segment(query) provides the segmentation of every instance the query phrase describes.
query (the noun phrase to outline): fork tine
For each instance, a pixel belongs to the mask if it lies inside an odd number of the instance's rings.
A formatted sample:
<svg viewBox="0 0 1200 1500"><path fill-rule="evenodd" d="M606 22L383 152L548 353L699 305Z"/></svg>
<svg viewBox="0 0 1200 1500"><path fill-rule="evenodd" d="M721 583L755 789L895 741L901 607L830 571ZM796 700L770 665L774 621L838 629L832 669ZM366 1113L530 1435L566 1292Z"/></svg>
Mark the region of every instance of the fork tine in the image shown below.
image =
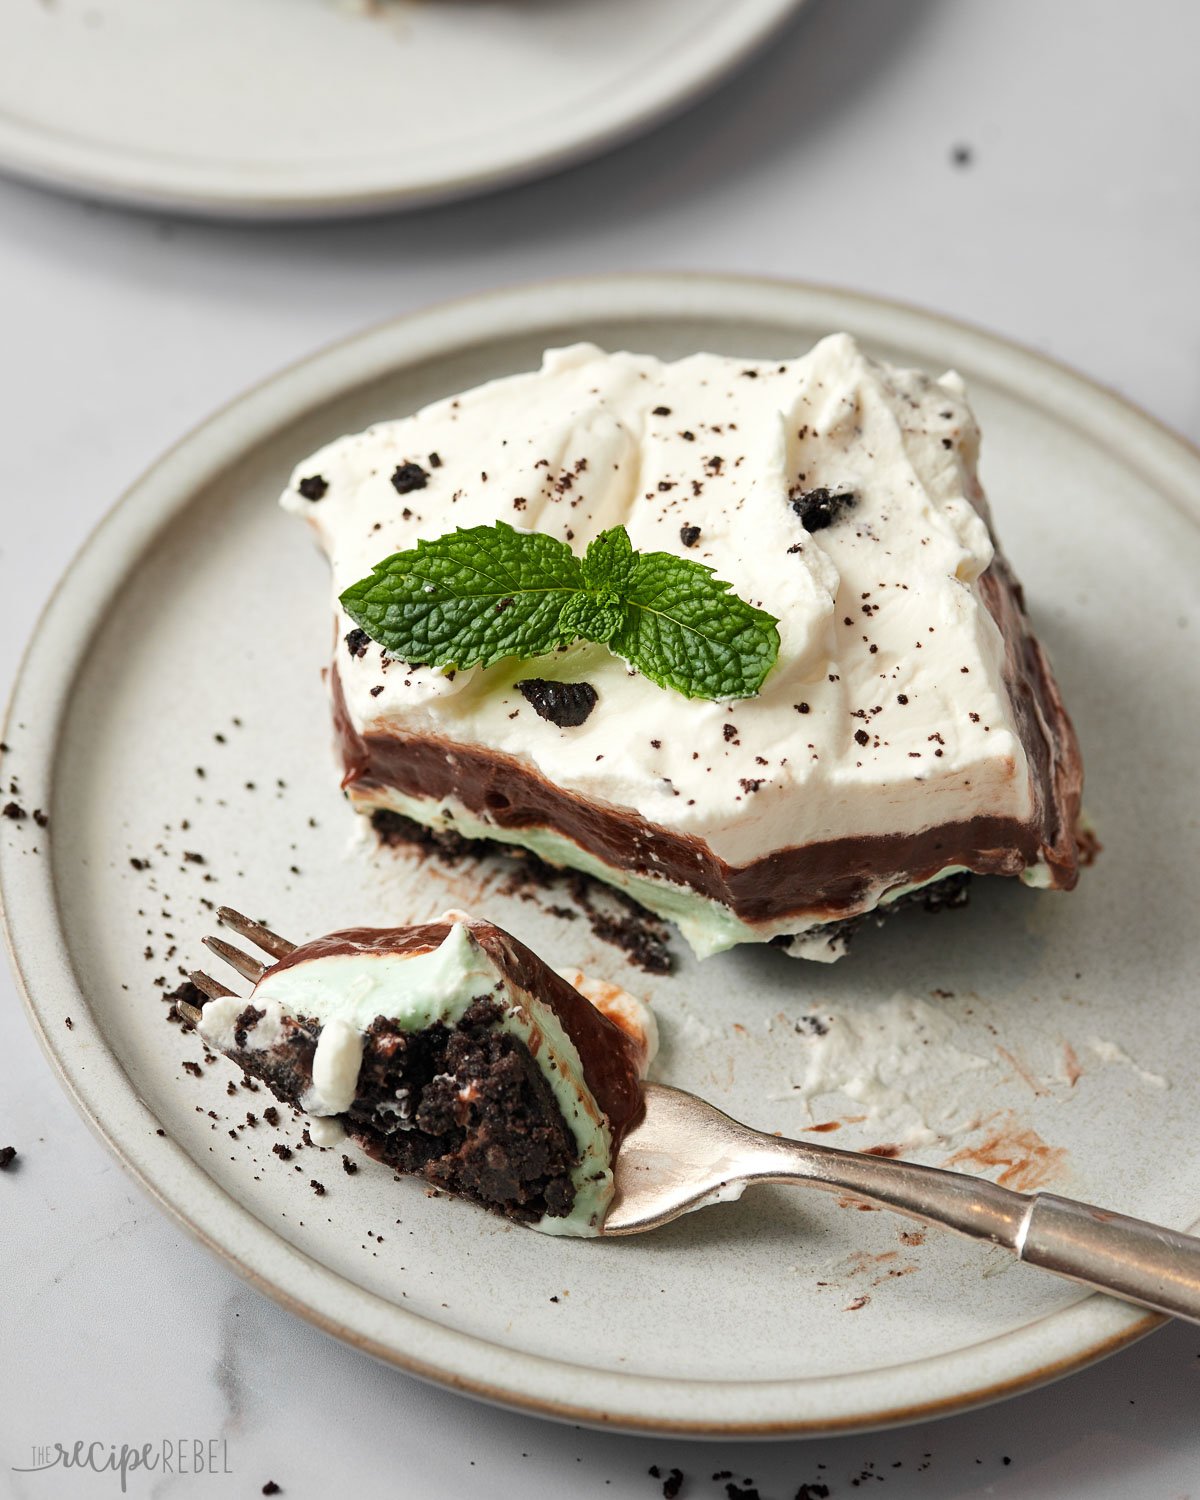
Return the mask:
<svg viewBox="0 0 1200 1500"><path fill-rule="evenodd" d="M274 958L282 959L292 952L296 946L262 924L227 906L221 906L217 913L219 921L241 937L254 943Z"/></svg>
<svg viewBox="0 0 1200 1500"><path fill-rule="evenodd" d="M203 1018L201 1009L184 1001L175 1001L175 1007L184 1020L194 1027L199 1026Z"/></svg>
<svg viewBox="0 0 1200 1500"><path fill-rule="evenodd" d="M229 964L243 977L257 983L265 973L267 966L251 955L217 937L205 936L202 940L205 945L220 958Z"/></svg>
<svg viewBox="0 0 1200 1500"><path fill-rule="evenodd" d="M210 999L218 999L233 996L235 992L202 971L193 971L190 976L192 982ZM188 1014L187 1018L190 1022L193 1018ZM182 1014L182 1006L187 1002L181 1002L181 1009ZM196 1007L187 1007L193 1011Z"/></svg>

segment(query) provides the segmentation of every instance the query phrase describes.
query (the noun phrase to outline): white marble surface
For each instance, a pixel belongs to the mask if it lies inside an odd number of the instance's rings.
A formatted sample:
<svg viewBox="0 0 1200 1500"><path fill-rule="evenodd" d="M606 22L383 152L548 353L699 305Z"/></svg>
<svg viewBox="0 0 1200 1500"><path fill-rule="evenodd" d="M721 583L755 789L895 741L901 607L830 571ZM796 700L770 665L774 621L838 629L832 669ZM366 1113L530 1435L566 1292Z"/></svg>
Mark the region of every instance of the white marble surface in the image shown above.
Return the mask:
<svg viewBox="0 0 1200 1500"><path fill-rule="evenodd" d="M1200 439L1200 177L1200 97L1194 82L1200 11L1185 0L818 0L767 56L682 120L600 162L503 196L405 218L323 227L228 228L127 216L0 183L0 327L4 459L0 476L0 689L6 690L41 602L97 517L152 458L216 405L280 364L387 314L509 281L624 268L691 267L802 276L887 293L987 325L1049 351L1123 391L1193 439ZM0 973L0 1143L19 1147L20 1166L0 1179L0 1492L36 1499L120 1493L112 1476L13 1473L35 1443L91 1438L141 1443L172 1435L227 1437L229 1474L154 1484L134 1475L129 1494L255 1495L273 1477L289 1497L656 1497L650 1464L686 1471L685 1498L723 1495L711 1473L729 1468L774 1500L819 1477L842 1500L869 1463L893 1497L1200 1495L1200 1330L1174 1326L1083 1375L985 1411L895 1433L759 1446L624 1438L545 1423L472 1404L367 1361L274 1307L170 1225L85 1130L39 1055L7 973ZM970 167L950 163L957 142L974 148Z"/></svg>

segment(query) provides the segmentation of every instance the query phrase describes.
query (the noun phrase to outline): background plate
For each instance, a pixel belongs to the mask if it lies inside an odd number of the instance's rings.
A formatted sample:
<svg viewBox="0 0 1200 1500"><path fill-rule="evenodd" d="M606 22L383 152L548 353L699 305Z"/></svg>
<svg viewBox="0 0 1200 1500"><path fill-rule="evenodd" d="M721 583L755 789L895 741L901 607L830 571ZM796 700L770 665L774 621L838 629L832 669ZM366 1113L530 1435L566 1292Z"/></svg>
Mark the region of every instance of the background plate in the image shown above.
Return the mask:
<svg viewBox="0 0 1200 1500"><path fill-rule="evenodd" d="M53 831L0 819L0 878L15 957L42 1038L81 1108L158 1199L262 1289L358 1347L447 1384L537 1411L630 1428L781 1433L896 1422L981 1401L1062 1372L1136 1336L1155 1320L944 1234L908 1244L904 1221L770 1186L634 1242L562 1242L515 1229L365 1163L351 1182L334 1152L278 1162L266 1127L238 1128L263 1098L227 1095L228 1066L186 1074L197 1044L168 1025L156 980L198 960L210 900L226 899L299 936L351 922L403 921L456 903L484 908L558 963L578 961L653 998L664 1036L660 1074L761 1127L790 1133L837 1118L839 1145L878 1145L910 1095L952 1117L924 1158L1007 1172L1183 1228L1200 1216L1200 1133L1191 1084L1200 1068L1189 994L1200 947L1192 902L1199 860L1192 770L1198 666L1188 616L1200 563L1198 455L1125 403L1034 355L926 314L838 292L723 278L650 276L563 283L456 303L373 330L291 369L227 408L168 455L115 509L71 568L34 637L12 704L4 773L27 808L50 808ZM984 481L1080 730L1104 855L1070 898L983 882L966 913L900 918L830 970L764 951L729 954L654 980L540 904L505 895L501 873L424 864L364 844L336 789L319 664L329 644L325 567L304 530L273 505L295 459L327 439L485 378L534 365L543 346L582 337L673 356L697 349L784 356L843 326L885 355L964 372L985 428ZM806 1105L795 1089L817 1044L801 1016L836 1014L871 1038L900 991L940 1020L904 1037L910 1074L902 1089L888 1067L870 1085L872 1107L837 1092Z"/></svg>
<svg viewBox="0 0 1200 1500"><path fill-rule="evenodd" d="M737 65L798 7L802 0L586 0L186 0L10 0L0 8L0 167L23 176L103 197L204 213L254 217L354 213L457 197L551 170L628 137L698 95Z"/></svg>

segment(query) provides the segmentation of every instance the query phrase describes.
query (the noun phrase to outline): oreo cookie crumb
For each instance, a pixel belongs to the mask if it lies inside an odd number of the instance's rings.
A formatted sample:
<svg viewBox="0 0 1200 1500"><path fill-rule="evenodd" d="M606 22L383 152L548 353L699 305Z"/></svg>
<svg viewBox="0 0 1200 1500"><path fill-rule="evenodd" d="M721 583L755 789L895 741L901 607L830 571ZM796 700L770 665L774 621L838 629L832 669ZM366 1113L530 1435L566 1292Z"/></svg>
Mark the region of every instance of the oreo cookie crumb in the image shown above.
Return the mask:
<svg viewBox="0 0 1200 1500"><path fill-rule="evenodd" d="M377 809L371 814L371 825L381 843L389 847L414 846L452 868L464 859L497 856L509 877L504 894L518 894L531 888L545 890L560 889L565 885L587 919L595 937L622 950L630 963L652 974L671 973L673 966L666 925L626 894L580 872L554 868L527 851L515 857L511 847L488 840L470 840L451 829L431 829L391 810ZM547 907L551 913L574 920L577 914L563 907Z"/></svg>
<svg viewBox="0 0 1200 1500"><path fill-rule="evenodd" d="M664 1500L675 1500L680 1493L684 1479L683 1471L673 1467L663 1481L662 1490Z"/></svg>
<svg viewBox="0 0 1200 1500"><path fill-rule="evenodd" d="M420 465L414 462L406 462L396 467L391 477L391 482L395 490L401 495L425 488L428 482L428 472Z"/></svg>
<svg viewBox="0 0 1200 1500"><path fill-rule="evenodd" d="M315 1179L311 1179L309 1185L314 1192L319 1197L325 1195L326 1189L322 1183Z"/></svg>
<svg viewBox="0 0 1200 1500"><path fill-rule="evenodd" d="M283 1493L281 1488L274 1480L268 1480L262 1487L261 1493L266 1496L271 1496Z"/></svg>
<svg viewBox="0 0 1200 1500"><path fill-rule="evenodd" d="M830 1488L822 1482L815 1481L801 1484L796 1494L795 1500L827 1500L830 1495Z"/></svg>
<svg viewBox="0 0 1200 1500"><path fill-rule="evenodd" d="M680 529L680 537L684 546L690 548L695 546L701 535L701 528L696 525L683 525Z"/></svg>
<svg viewBox="0 0 1200 1500"><path fill-rule="evenodd" d="M935 914L945 910L955 910L965 908L970 901L970 871L965 871L942 878L920 891L911 894L920 898L924 911Z"/></svg>
<svg viewBox="0 0 1200 1500"><path fill-rule="evenodd" d="M592 713L598 700L597 691L588 682L562 682L543 679L526 679L515 684L539 716L562 728L581 726Z"/></svg>
<svg viewBox="0 0 1200 1500"><path fill-rule="evenodd" d="M328 491L329 485L322 475L313 475L300 480L297 488L300 495L311 502L316 502L322 499Z"/></svg>
<svg viewBox="0 0 1200 1500"><path fill-rule="evenodd" d="M49 826L49 816L41 809L35 809L32 815L34 821L37 826L44 829Z"/></svg>
<svg viewBox="0 0 1200 1500"><path fill-rule="evenodd" d="M472 843L451 829L431 829L398 813L385 809L377 809L371 813L371 826L380 842L390 848L413 845L425 848L447 866L455 866L468 854L472 852Z"/></svg>
<svg viewBox="0 0 1200 1500"><path fill-rule="evenodd" d="M631 962L646 972L664 974L671 972L673 965L663 930L650 927L644 917L634 914L620 917L597 911L593 908L587 910L591 930L597 938L623 950Z"/></svg>
<svg viewBox="0 0 1200 1500"><path fill-rule="evenodd" d="M360 658L364 656L368 648L371 638L364 629L354 628L344 638L345 644L351 657Z"/></svg>
<svg viewBox="0 0 1200 1500"><path fill-rule="evenodd" d="M13 821L20 821L26 819L28 815L25 810L14 801L10 801L2 808L2 816Z"/></svg>
<svg viewBox="0 0 1200 1500"><path fill-rule="evenodd" d="M257 1008L249 1002L234 1020L234 1039L237 1049L244 1050L246 1046L249 1033L253 1031L266 1014L266 1010Z"/></svg>
<svg viewBox="0 0 1200 1500"><path fill-rule="evenodd" d="M15 1148L11 1146L0 1148L0 1170L7 1170L16 1159L18 1154Z"/></svg>
<svg viewBox="0 0 1200 1500"><path fill-rule="evenodd" d="M344 1172L348 1175L355 1175L359 1169L358 1163L343 1153L342 1158L342 1165Z"/></svg>
<svg viewBox="0 0 1200 1500"><path fill-rule="evenodd" d="M834 492L824 487L806 491L794 490L789 492L788 501L806 531L813 533L827 528L837 520L844 509L855 504L855 496L850 492Z"/></svg>
<svg viewBox="0 0 1200 1500"><path fill-rule="evenodd" d="M831 943L839 940L848 944L857 933L869 925L881 927L897 913L920 905L927 912L936 914L946 910L957 910L969 905L971 872L963 871L942 878L925 887L910 892L873 910L823 924L807 936L817 936ZM769 939L769 946L787 949L795 939L794 935L781 934Z"/></svg>

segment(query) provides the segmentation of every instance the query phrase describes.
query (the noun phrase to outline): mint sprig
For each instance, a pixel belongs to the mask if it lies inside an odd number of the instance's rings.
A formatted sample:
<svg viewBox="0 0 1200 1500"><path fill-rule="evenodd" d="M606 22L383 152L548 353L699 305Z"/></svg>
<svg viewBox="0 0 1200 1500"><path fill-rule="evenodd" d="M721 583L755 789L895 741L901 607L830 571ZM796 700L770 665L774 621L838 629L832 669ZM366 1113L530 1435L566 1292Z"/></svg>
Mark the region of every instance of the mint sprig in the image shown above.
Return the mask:
<svg viewBox="0 0 1200 1500"><path fill-rule="evenodd" d="M528 661L580 638L606 646L655 683L691 698L738 699L755 695L779 655L778 620L742 600L706 566L665 552L637 553L623 525L603 532L580 559L565 541L498 522L493 525L462 528L385 559L341 595L342 606L359 627L392 654L407 661L448 668L489 667L508 657Z"/></svg>

